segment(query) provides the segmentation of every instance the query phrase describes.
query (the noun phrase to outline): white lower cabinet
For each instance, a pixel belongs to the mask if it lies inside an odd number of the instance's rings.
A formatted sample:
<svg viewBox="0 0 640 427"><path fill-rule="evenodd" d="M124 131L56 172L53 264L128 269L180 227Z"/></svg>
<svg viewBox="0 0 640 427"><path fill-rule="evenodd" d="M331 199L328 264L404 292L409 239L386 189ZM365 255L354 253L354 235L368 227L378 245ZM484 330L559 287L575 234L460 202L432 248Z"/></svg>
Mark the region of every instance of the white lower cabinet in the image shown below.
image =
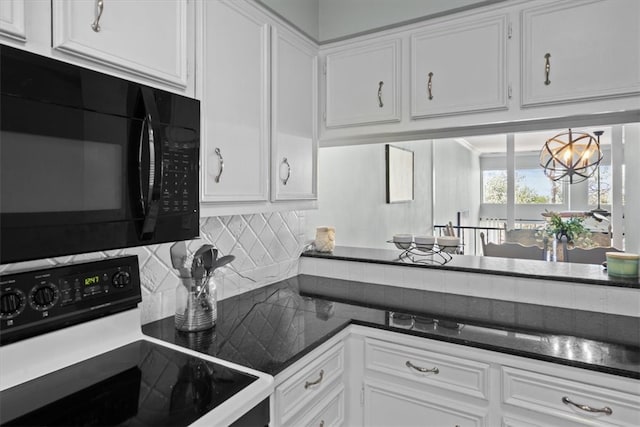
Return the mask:
<svg viewBox="0 0 640 427"><path fill-rule="evenodd" d="M440 426L487 426L489 381L490 365L454 356L450 354L430 351L429 347L430 341L423 339L415 342L416 346L398 343L394 335L389 335L390 341L366 337L365 342L365 368L363 384L364 402L364 426L421 426L429 419L429 425Z"/></svg>
<svg viewBox="0 0 640 427"><path fill-rule="evenodd" d="M640 384L639 380L450 343L356 325L352 325L276 377L272 426L382 426L405 427L422 426L449 427L478 426L523 427L640 426Z"/></svg>
<svg viewBox="0 0 640 427"><path fill-rule="evenodd" d="M310 425L337 426L342 425L344 417L344 390L343 377L345 361L344 343L339 342L333 346L331 342L308 355L295 365L276 378L276 385L274 397L275 414L274 419L274 426L293 426Z"/></svg>
<svg viewBox="0 0 640 427"><path fill-rule="evenodd" d="M463 403L445 400L438 396L429 394L418 388L402 387L394 381L387 382L364 379L364 426L378 426L382 427L391 426L403 427L428 425L433 426L487 426L485 413L480 409L467 406Z"/></svg>
<svg viewBox="0 0 640 427"><path fill-rule="evenodd" d="M502 381L502 399L504 404L521 409L539 419L539 421L527 421L532 426L555 425L559 426L576 425L629 426L640 426L640 384L636 381L634 394L608 387L604 382L592 383L581 381L579 376L561 377L545 370L542 365L539 370L531 371L502 365L501 369ZM514 426L520 425L514 422Z"/></svg>

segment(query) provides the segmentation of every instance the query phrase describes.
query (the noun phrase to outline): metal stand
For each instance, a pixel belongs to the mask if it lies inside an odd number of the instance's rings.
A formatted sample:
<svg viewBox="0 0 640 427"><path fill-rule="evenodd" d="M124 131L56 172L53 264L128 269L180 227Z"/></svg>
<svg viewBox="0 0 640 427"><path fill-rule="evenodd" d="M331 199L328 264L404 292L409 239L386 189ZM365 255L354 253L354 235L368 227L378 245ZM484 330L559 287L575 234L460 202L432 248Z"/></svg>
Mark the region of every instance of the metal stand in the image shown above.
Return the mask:
<svg viewBox="0 0 640 427"><path fill-rule="evenodd" d="M402 251L398 259L404 261L408 260L414 263L435 264L444 265L452 260L453 258L451 254L459 253L460 249L459 246L449 246L439 247L437 244L431 245L418 246L413 242L409 244L395 242L391 240L386 243L392 243L399 249L403 250Z"/></svg>

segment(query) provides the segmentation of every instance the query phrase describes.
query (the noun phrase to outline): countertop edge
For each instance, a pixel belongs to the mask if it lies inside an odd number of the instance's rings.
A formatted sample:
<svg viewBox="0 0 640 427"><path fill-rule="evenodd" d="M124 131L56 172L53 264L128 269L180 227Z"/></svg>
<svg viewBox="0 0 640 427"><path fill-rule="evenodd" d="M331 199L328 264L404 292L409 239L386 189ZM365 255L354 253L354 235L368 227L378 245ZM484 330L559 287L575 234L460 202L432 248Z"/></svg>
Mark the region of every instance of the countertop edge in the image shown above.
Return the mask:
<svg viewBox="0 0 640 427"><path fill-rule="evenodd" d="M570 276L566 275L535 274L487 268L479 268L459 266L447 264L443 265L435 264L419 264L395 261L393 260L369 259L353 256L337 255L330 253L312 252L308 251L301 254L301 257L345 261L396 266L412 268L421 268L481 274L533 279L538 280L547 280L561 282L576 283L592 285L627 288L640 288L640 282L636 279L628 279L618 278L606 280L583 277Z"/></svg>

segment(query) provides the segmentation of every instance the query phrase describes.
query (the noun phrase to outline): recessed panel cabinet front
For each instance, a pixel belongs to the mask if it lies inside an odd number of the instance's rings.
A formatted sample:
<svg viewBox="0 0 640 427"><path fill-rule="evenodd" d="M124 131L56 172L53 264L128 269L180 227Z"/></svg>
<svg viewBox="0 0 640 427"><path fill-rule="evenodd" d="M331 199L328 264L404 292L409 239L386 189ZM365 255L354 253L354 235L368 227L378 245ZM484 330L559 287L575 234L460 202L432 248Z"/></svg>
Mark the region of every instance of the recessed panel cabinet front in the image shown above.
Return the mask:
<svg viewBox="0 0 640 427"><path fill-rule="evenodd" d="M272 34L272 158L272 200L300 200L317 198L316 185L317 127L317 51L314 46L287 30L274 28Z"/></svg>
<svg viewBox="0 0 640 427"><path fill-rule="evenodd" d="M506 52L507 34L507 19L506 15L481 19L476 18L428 26L426 30L411 35L411 118L418 118L503 109L507 108Z"/></svg>
<svg viewBox="0 0 640 427"><path fill-rule="evenodd" d="M480 410L467 407L464 403L454 402L447 402L435 395L426 394L419 390L400 386L392 382L365 380L364 385L364 426L417 426L421 425L438 426L478 427L486 426L486 417Z"/></svg>
<svg viewBox="0 0 640 427"><path fill-rule="evenodd" d="M203 135L201 144L202 202L266 201L268 197L269 109L269 25L256 14L251 13L230 1L207 1L202 3L204 10L203 33L202 71L198 80L200 88L199 93L202 104L202 117Z"/></svg>
<svg viewBox="0 0 640 427"><path fill-rule="evenodd" d="M54 0L52 4L52 25L53 47L57 50L158 82L182 89L187 87L187 53L189 25L187 16L188 4L187 0L150 0L88 1Z"/></svg>
<svg viewBox="0 0 640 427"><path fill-rule="evenodd" d="M401 41L397 39L347 47L327 54L326 59L326 128L401 121L400 100L401 89L400 77Z"/></svg>
<svg viewBox="0 0 640 427"><path fill-rule="evenodd" d="M640 2L636 0L598 0L573 1L535 2L533 7L522 10L522 106L547 105L575 101L600 99L640 94Z"/></svg>

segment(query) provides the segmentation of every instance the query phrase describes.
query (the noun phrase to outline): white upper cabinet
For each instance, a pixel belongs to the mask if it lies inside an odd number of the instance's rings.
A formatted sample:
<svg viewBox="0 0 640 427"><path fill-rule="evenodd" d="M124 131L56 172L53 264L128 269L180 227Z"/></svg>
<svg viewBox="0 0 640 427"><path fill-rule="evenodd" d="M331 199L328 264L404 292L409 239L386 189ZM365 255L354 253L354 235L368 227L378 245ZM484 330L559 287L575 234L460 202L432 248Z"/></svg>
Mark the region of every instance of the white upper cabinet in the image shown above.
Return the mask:
<svg viewBox="0 0 640 427"><path fill-rule="evenodd" d="M507 31L507 15L500 15L484 19L470 18L426 26L425 30L411 34L411 118L419 118L493 110L507 109L507 64L506 59Z"/></svg>
<svg viewBox="0 0 640 427"><path fill-rule="evenodd" d="M106 0L86 1L52 0L52 45L55 49L99 64L104 65L156 82L180 89L187 88L188 68L188 0L147 0L143 1L129 0L110 1Z"/></svg>
<svg viewBox="0 0 640 427"><path fill-rule="evenodd" d="M401 39L394 39L348 47L327 53L326 58L326 128L401 121L401 78L400 71L401 49Z"/></svg>
<svg viewBox="0 0 640 427"><path fill-rule="evenodd" d="M522 106L546 105L581 100L592 100L636 94L640 93L640 2L636 0L596 0L572 1L534 2L534 7L524 9L521 14L522 26Z"/></svg>
<svg viewBox="0 0 640 427"><path fill-rule="evenodd" d="M317 127L317 77L318 71L317 48L292 32L284 29L274 28L272 34L272 107L271 111L272 121L272 166L272 189L271 200L317 199L316 183Z"/></svg>
<svg viewBox="0 0 640 427"><path fill-rule="evenodd" d="M269 164L269 38L270 26L260 15L253 13L241 2L223 1L204 1L203 6L203 39L198 81L198 96L201 100L202 128L201 148L202 202L243 202L268 200Z"/></svg>
<svg viewBox="0 0 640 427"><path fill-rule="evenodd" d="M0 3L0 34L13 40L24 41L26 40L25 22L25 6L23 0L2 0Z"/></svg>

